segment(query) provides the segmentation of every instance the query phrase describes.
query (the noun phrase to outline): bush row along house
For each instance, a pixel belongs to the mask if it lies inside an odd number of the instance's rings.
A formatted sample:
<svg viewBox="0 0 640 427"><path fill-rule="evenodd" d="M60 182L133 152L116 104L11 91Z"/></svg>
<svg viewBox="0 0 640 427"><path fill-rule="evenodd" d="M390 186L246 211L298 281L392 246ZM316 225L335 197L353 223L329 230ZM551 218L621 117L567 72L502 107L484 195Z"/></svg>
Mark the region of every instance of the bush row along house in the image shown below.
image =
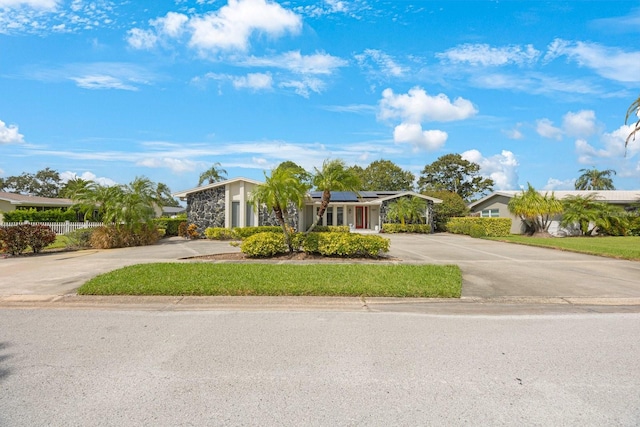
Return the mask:
<svg viewBox="0 0 640 427"><path fill-rule="evenodd" d="M226 228L269 225L278 225L273 214L264 207L258 210L249 202L251 191L262 182L244 178L235 178L175 193L172 195L187 202L187 210L188 222L198 225L198 230L202 231L208 227L221 227ZM443 201L410 191L363 191L358 194L350 192L331 192L331 201L323 217L321 225L348 226L356 230L379 231L386 219L386 211L389 204L401 197L418 197L426 201L426 210L424 216L425 223L433 225L433 205ZM297 231L304 231L314 222L321 202L322 192L313 191L308 193L304 205L301 209L290 205L288 210L292 225Z"/></svg>
<svg viewBox="0 0 640 427"><path fill-rule="evenodd" d="M7 192L0 192L0 223L3 222L2 212L9 212L18 209L34 209L38 210L55 209L60 208L65 209L70 207L74 204L72 200L61 198L51 198L25 195Z"/></svg>
<svg viewBox="0 0 640 427"><path fill-rule="evenodd" d="M509 211L508 206L509 201L515 196L522 193L520 191L498 191L468 205L471 213L483 217L503 217L512 219L511 234L523 234L526 228L520 218L515 216ZM591 191L577 191L539 191L543 196L546 192L550 195L553 193L557 199L562 200L569 196L580 196L585 197L595 194L595 201L607 203L623 207L626 210L634 210L640 199L640 190L631 191L613 190ZM565 235L572 234L572 230L565 229L560 226L561 215L554 218L549 229L549 233L553 235Z"/></svg>

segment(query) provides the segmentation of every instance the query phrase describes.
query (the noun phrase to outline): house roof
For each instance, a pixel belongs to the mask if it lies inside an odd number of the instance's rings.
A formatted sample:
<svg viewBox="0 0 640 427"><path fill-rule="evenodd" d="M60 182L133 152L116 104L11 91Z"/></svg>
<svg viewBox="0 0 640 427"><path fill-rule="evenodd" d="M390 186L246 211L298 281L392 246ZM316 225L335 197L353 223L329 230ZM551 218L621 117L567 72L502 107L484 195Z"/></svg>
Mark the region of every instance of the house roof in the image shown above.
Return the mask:
<svg viewBox="0 0 640 427"><path fill-rule="evenodd" d="M560 190L556 191L537 191L541 194L554 194L556 198L561 200L569 196L582 196L584 197L592 194L596 194L596 200L614 204L628 204L637 203L640 199L640 190L604 190L600 191L596 190L591 191L583 190ZM468 205L470 209L471 209L480 204L497 196L502 196L511 198L518 194L522 193L522 191L509 190L495 192Z"/></svg>
<svg viewBox="0 0 640 427"><path fill-rule="evenodd" d="M24 206L40 206L63 207L74 205L73 200L61 198L53 198L34 196L20 194L7 192L0 192L0 200L6 201L13 205Z"/></svg>
<svg viewBox="0 0 640 427"><path fill-rule="evenodd" d="M355 192L337 191L331 191L331 202L353 203L366 204L379 204L385 201L404 196L414 196L437 203L442 203L442 200L410 191L360 191L357 195ZM310 191L309 196L313 202L319 203L322 197L323 191Z"/></svg>
<svg viewBox="0 0 640 427"><path fill-rule="evenodd" d="M242 181L250 183L256 185L262 184L262 182L251 179L240 177L232 179L217 182L198 187L178 192L172 193L172 196L182 198L186 198L190 194L191 194L222 186Z"/></svg>

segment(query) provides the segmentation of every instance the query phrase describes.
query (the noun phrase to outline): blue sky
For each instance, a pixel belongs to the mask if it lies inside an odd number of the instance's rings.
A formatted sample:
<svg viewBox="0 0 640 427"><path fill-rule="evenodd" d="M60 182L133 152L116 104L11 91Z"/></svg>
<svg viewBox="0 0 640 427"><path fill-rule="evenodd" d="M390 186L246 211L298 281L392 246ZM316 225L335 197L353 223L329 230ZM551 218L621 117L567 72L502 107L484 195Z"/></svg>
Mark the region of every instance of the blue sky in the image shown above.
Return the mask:
<svg viewBox="0 0 640 427"><path fill-rule="evenodd" d="M416 174L443 154L456 153L481 165L481 173L496 180L495 190L518 189L529 182L539 189L572 189L581 168L614 169L616 189L640 189L640 138L630 144L625 157L624 141L631 128L623 124L627 108L640 92L640 1L376 1L158 0L151 2L92 0L0 0L0 177L51 168L68 177L78 176L104 182L128 183L138 175L167 184L174 192L196 186L199 174L217 161L232 177L263 178L263 172L288 159L310 170L329 157L364 166L375 160L387 159Z"/></svg>

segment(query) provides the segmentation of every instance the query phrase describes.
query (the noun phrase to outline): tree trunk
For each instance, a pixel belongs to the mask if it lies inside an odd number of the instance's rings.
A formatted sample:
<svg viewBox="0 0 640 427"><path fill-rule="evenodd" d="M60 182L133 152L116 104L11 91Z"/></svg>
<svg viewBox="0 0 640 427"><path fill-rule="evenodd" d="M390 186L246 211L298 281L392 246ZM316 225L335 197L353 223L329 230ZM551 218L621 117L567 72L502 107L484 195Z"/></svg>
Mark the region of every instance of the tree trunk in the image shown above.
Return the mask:
<svg viewBox="0 0 640 427"><path fill-rule="evenodd" d="M306 232L305 234L310 233L317 225L321 221L324 214L330 202L331 194L329 190L324 190L322 196L321 203L316 219Z"/></svg>
<svg viewBox="0 0 640 427"><path fill-rule="evenodd" d="M290 253L294 252L292 247L290 235L287 228L287 225L284 218L282 209L279 207L275 207L273 208L276 218L281 226L284 235L285 241Z"/></svg>

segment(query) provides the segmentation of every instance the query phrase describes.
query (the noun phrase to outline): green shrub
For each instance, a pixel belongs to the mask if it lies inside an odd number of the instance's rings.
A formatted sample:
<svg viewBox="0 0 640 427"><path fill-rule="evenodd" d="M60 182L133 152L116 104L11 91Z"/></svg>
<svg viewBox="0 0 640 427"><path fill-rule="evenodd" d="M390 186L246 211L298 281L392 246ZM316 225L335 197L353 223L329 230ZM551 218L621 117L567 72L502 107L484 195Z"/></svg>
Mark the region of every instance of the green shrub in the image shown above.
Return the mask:
<svg viewBox="0 0 640 427"><path fill-rule="evenodd" d="M283 233L267 232L261 232L249 236L244 239L240 247L241 251L249 257L268 257L288 252L287 246L285 242Z"/></svg>
<svg viewBox="0 0 640 427"><path fill-rule="evenodd" d="M185 222L185 220L180 218L167 218L164 217L160 218L155 218L154 223L159 230L160 228L165 229L165 236L179 236L179 227L181 223Z"/></svg>
<svg viewBox="0 0 640 427"><path fill-rule="evenodd" d="M374 258L379 257L381 252L389 252L389 240L375 235L364 235L353 233L334 232L336 233L309 233L304 240L301 245L304 251L308 253L317 253L326 256L353 257L369 257Z"/></svg>
<svg viewBox="0 0 640 427"><path fill-rule="evenodd" d="M447 230L452 233L470 235L473 237L482 237L486 236L491 237L501 237L510 235L511 223L511 218L493 218L471 217L454 217L449 220L446 226Z"/></svg>
<svg viewBox="0 0 640 427"><path fill-rule="evenodd" d="M65 236L67 239L66 247L70 249L82 249L91 248L91 236L93 232L93 228L86 228L82 229L78 229L66 234Z"/></svg>
<svg viewBox="0 0 640 427"><path fill-rule="evenodd" d="M278 233L282 233L282 228L279 226L253 226L251 227L237 227L232 229L233 237L238 239L243 240L253 235L260 233L269 232Z"/></svg>
<svg viewBox="0 0 640 427"><path fill-rule="evenodd" d="M234 235L230 229L219 227L208 227L204 233L207 239L216 240L228 240L233 239Z"/></svg>
<svg viewBox="0 0 640 427"><path fill-rule="evenodd" d="M314 227L313 232L341 232L347 233L351 232L349 226L318 226Z"/></svg>
<svg viewBox="0 0 640 427"><path fill-rule="evenodd" d="M72 209L62 209L62 208L43 210L36 210L34 207L29 209L19 209L3 213L3 220L6 222L22 222L26 221L33 222L64 222L68 221L73 222L77 221L77 213Z"/></svg>
<svg viewBox="0 0 640 427"><path fill-rule="evenodd" d="M124 247L141 246L150 245L155 243L160 239L156 228L144 225L134 230L123 227L117 227L112 225L95 228L90 236L91 247L98 249L107 249Z"/></svg>
<svg viewBox="0 0 640 427"><path fill-rule="evenodd" d="M382 227L382 232L387 233L418 233L427 234L431 233L431 226L427 224L407 224L403 225L398 223L385 223Z"/></svg>

